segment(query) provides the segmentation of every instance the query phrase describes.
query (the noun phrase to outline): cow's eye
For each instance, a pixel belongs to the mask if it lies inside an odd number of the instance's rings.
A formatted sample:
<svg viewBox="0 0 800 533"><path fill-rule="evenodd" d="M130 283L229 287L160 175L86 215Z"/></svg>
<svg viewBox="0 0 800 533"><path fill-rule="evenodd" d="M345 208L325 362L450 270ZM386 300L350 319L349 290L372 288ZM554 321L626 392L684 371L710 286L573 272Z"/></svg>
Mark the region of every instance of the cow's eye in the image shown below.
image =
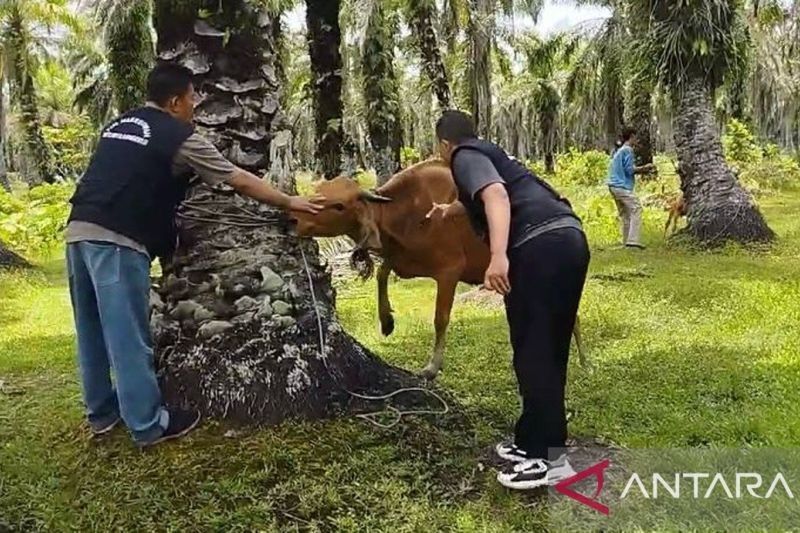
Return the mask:
<svg viewBox="0 0 800 533"><path fill-rule="evenodd" d="M338 211L343 211L345 208L344 204L340 203L337 203L332 205L333 208Z"/></svg>

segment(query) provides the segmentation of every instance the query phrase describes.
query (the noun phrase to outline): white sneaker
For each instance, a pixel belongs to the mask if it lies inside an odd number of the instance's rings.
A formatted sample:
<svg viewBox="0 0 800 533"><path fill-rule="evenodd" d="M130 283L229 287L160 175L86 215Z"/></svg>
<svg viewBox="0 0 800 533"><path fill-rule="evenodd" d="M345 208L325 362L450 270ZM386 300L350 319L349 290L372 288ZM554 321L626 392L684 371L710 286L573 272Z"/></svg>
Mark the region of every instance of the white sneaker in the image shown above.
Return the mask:
<svg viewBox="0 0 800 533"><path fill-rule="evenodd" d="M499 472L497 476L498 482L505 487L516 490L528 490L548 486L552 486L567 478L574 476L576 473L567 460L566 455L562 455L558 460L551 462L541 459L533 459L516 464L508 470Z"/></svg>
<svg viewBox="0 0 800 533"><path fill-rule="evenodd" d="M496 453L501 459L516 463L520 463L534 458L527 453L527 452L518 447L512 442L504 442L498 444L495 448Z"/></svg>

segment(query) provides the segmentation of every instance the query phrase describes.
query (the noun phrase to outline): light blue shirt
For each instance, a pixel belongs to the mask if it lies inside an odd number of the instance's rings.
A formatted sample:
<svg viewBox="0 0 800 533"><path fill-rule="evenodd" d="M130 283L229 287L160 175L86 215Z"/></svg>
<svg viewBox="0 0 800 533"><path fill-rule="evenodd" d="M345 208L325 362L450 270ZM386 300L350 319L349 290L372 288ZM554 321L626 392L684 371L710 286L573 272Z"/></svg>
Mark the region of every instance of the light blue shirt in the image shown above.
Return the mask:
<svg viewBox="0 0 800 533"><path fill-rule="evenodd" d="M631 191L633 191L635 183L634 170L634 154L633 149L626 144L617 150L612 159L609 171L608 179L607 183L609 187L619 188Z"/></svg>

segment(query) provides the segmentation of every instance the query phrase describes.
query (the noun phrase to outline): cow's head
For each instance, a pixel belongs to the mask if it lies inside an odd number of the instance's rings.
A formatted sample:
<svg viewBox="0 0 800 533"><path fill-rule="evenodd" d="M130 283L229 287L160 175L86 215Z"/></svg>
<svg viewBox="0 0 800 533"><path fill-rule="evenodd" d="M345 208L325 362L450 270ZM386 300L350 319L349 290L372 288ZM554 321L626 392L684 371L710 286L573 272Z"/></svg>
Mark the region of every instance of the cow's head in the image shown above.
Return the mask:
<svg viewBox="0 0 800 533"><path fill-rule="evenodd" d="M315 215L304 213L293 213L292 217L297 221L297 231L300 236L332 237L342 235L348 235L357 241L361 246L377 250L381 248L380 236L370 204L391 202L391 199L363 189L353 180L345 177L340 177L319 183L316 188L316 193L325 198L321 202L325 209Z"/></svg>

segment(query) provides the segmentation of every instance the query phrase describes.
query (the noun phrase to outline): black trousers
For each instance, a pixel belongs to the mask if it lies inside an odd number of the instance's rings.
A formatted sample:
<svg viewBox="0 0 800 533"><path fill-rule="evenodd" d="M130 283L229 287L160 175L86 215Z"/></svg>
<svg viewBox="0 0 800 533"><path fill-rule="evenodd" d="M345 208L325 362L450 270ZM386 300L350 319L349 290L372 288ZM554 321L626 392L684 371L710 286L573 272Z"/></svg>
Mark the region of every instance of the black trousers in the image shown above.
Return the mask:
<svg viewBox="0 0 800 533"><path fill-rule="evenodd" d="M515 429L515 444L535 457L548 458L548 448L564 448L567 434L565 403L565 388L571 339L587 273L590 255L585 235L577 229L565 228L543 234L512 250L509 255L511 292L506 298L506 309L513 352L513 363L519 386L523 409Z"/></svg>

